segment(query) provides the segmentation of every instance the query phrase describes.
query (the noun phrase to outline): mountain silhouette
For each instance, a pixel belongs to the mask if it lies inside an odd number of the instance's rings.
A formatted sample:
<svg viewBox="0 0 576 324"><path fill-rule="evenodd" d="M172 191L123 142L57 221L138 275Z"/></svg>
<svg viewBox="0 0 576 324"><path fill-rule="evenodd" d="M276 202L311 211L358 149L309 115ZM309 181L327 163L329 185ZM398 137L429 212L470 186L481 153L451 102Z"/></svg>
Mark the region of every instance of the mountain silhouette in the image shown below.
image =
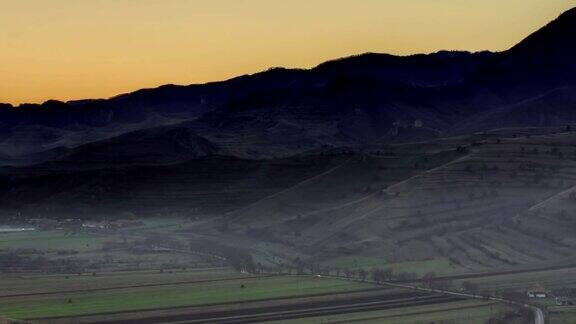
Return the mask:
<svg viewBox="0 0 576 324"><path fill-rule="evenodd" d="M576 31L576 7L563 13L560 17L534 33L512 48L507 53L509 61L514 60L516 64L532 64L538 67L553 67L557 68L562 66L570 68L574 66L573 59L576 54L576 44L570 41L570 35L574 35ZM573 70L563 71L567 74Z"/></svg>
<svg viewBox="0 0 576 324"><path fill-rule="evenodd" d="M576 45L569 39L576 31L576 9L571 9L509 50L497 53L485 52L472 53L443 51L426 55L397 56L371 53L330 61L309 70L294 70L278 68L221 82L186 86L168 85L153 89L146 89L104 100L50 101L40 105L0 106L0 154L21 157L61 148L70 149L136 131L143 140L152 139L144 133L150 128L151 135L183 128L211 147L209 151L249 158L289 156L318 148L398 141L397 134L402 130L402 140L411 140L435 134L458 133L510 126L535 126L564 124L576 121L571 112L576 82ZM121 137L95 146L105 155L106 143L118 148L118 142L131 137ZM554 96L554 107L545 104L547 96ZM502 114L512 116L522 113L521 118L502 118ZM422 129L414 130L415 121L422 125Z"/></svg>

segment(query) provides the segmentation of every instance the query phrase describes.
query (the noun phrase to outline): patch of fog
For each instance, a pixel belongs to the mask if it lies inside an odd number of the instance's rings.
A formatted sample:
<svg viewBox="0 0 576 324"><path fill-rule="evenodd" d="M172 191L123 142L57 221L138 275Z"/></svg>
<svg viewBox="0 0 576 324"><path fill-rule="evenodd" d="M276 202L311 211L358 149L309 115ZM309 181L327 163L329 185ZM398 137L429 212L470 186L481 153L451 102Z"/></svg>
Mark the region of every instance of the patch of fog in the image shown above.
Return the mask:
<svg viewBox="0 0 576 324"><path fill-rule="evenodd" d="M34 231L37 229L34 227L25 227L7 226L0 226L0 233L22 232L30 231Z"/></svg>

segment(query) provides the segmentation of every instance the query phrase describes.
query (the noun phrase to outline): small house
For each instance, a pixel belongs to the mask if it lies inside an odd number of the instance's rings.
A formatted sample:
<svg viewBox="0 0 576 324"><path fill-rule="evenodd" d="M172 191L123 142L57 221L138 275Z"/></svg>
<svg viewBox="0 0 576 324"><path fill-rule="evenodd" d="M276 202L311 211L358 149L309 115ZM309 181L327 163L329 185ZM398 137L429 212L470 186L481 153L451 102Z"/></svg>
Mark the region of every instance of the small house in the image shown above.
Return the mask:
<svg viewBox="0 0 576 324"><path fill-rule="evenodd" d="M548 296L546 292L542 291L537 291L531 290L527 292L527 296L530 298L547 298Z"/></svg>
<svg viewBox="0 0 576 324"><path fill-rule="evenodd" d="M540 287L536 287L527 291L527 296L530 298L547 298L549 294L544 288Z"/></svg>

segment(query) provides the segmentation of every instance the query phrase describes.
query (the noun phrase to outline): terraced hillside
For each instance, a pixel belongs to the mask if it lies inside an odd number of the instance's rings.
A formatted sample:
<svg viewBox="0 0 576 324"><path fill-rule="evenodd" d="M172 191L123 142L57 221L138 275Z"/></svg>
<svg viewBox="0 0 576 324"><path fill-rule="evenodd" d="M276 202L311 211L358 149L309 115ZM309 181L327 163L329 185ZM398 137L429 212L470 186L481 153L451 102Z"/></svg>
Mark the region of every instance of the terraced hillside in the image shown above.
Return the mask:
<svg viewBox="0 0 576 324"><path fill-rule="evenodd" d="M274 241L303 250L318 260L327 260L353 254L356 258L369 257L380 258L388 262L406 262L431 259L447 259L450 267L466 270L500 268L563 259L573 255L575 219L571 211L576 205L576 146L576 133L551 131L541 135L542 129L517 129L424 142L368 149L340 167L233 213L238 232L247 226L262 239L273 237Z"/></svg>

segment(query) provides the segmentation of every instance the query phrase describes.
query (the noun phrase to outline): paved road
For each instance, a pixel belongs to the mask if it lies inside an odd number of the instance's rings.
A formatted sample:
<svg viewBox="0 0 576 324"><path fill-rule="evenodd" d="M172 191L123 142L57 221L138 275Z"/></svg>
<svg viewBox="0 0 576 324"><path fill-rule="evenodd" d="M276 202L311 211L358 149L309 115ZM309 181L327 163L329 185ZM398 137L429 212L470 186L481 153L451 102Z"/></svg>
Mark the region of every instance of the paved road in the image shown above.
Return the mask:
<svg viewBox="0 0 576 324"><path fill-rule="evenodd" d="M545 318L544 313L541 309L537 308L535 308L535 324L545 324Z"/></svg>

